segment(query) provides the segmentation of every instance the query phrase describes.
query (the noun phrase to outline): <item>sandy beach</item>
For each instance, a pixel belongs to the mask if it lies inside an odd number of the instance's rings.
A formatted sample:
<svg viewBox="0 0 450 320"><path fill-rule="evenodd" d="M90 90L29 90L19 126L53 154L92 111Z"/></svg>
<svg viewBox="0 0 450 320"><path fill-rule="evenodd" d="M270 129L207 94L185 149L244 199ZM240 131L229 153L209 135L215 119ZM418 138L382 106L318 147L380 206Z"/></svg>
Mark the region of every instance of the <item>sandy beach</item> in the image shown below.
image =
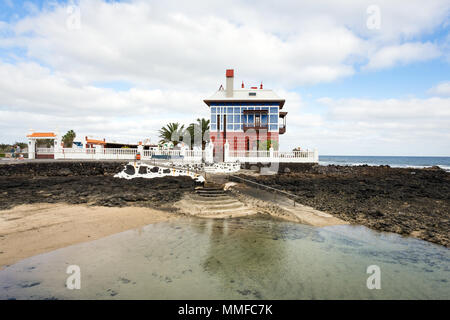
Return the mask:
<svg viewBox="0 0 450 320"><path fill-rule="evenodd" d="M166 221L177 218L177 215L155 209L138 207L113 208L93 206L60 204L43 204L23 205L17 206L12 209L0 211L0 268L14 263L28 257L78 243L95 240L112 234L158 222Z"/></svg>

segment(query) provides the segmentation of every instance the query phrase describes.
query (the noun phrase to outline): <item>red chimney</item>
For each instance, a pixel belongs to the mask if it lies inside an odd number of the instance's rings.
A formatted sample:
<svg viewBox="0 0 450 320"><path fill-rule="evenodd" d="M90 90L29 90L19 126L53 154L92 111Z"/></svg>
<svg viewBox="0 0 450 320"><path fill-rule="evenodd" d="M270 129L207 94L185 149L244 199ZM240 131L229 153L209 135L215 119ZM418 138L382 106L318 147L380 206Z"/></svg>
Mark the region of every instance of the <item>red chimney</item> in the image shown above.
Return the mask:
<svg viewBox="0 0 450 320"><path fill-rule="evenodd" d="M233 97L234 83L234 70L232 69L227 69L226 72L226 97Z"/></svg>
<svg viewBox="0 0 450 320"><path fill-rule="evenodd" d="M261 89L263 89L263 83L261 81L260 88Z"/></svg>
<svg viewBox="0 0 450 320"><path fill-rule="evenodd" d="M242 83L241 88L244 88L244 82L242 80Z"/></svg>

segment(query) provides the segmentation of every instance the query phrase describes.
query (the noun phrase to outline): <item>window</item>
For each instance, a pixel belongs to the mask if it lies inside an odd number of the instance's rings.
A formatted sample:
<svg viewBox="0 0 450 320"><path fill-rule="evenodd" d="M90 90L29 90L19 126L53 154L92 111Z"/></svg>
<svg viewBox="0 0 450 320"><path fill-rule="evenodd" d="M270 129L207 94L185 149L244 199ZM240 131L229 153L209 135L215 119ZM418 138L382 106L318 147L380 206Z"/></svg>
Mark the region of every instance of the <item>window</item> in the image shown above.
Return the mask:
<svg viewBox="0 0 450 320"><path fill-rule="evenodd" d="M232 114L233 112L233 108L231 107L227 107L227 114Z"/></svg>
<svg viewBox="0 0 450 320"><path fill-rule="evenodd" d="M212 114L211 117L211 124L216 124L217 119L216 114Z"/></svg>
<svg viewBox="0 0 450 320"><path fill-rule="evenodd" d="M241 126L240 124L234 124L234 130L240 130Z"/></svg>
<svg viewBox="0 0 450 320"><path fill-rule="evenodd" d="M274 131L278 130L278 125L276 124L271 124L270 127L269 131L270 129L271 131L274 130Z"/></svg>
<svg viewBox="0 0 450 320"><path fill-rule="evenodd" d="M211 112L214 113L216 112L216 107L211 107Z"/></svg>
<svg viewBox="0 0 450 320"><path fill-rule="evenodd" d="M254 115L250 114L248 116L248 123L252 124L254 121Z"/></svg>
<svg viewBox="0 0 450 320"><path fill-rule="evenodd" d="M276 115L270 115L270 123L278 123L278 116Z"/></svg>
<svg viewBox="0 0 450 320"><path fill-rule="evenodd" d="M233 124L227 124L227 130L233 130Z"/></svg>
<svg viewBox="0 0 450 320"><path fill-rule="evenodd" d="M240 119L241 121L240 117L241 119L240 115L234 115L234 123L239 123L241 122Z"/></svg>
<svg viewBox="0 0 450 320"><path fill-rule="evenodd" d="M211 131L213 131L217 130L217 125L215 124L211 124L210 127L211 127Z"/></svg>
<svg viewBox="0 0 450 320"><path fill-rule="evenodd" d="M266 115L261 115L261 123L265 125L269 124L268 123L268 116Z"/></svg>
<svg viewBox="0 0 450 320"><path fill-rule="evenodd" d="M276 107L270 107L270 113L274 114L272 113L278 113L278 108Z"/></svg>
<svg viewBox="0 0 450 320"><path fill-rule="evenodd" d="M234 107L234 111L235 115L236 113L240 113L240 107Z"/></svg>

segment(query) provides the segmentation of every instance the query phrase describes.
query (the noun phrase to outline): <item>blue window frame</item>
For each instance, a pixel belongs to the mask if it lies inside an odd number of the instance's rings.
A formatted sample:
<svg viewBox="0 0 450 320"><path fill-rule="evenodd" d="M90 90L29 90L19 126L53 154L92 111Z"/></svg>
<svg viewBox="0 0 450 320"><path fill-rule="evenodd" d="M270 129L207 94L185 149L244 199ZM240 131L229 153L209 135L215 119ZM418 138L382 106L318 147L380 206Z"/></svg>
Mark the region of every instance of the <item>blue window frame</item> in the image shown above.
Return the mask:
<svg viewBox="0 0 450 320"><path fill-rule="evenodd" d="M268 122L268 116L266 115L261 115L261 123L263 124L267 124Z"/></svg>
<svg viewBox="0 0 450 320"><path fill-rule="evenodd" d="M276 115L270 115L270 123L278 123L278 116Z"/></svg>
<svg viewBox="0 0 450 320"><path fill-rule="evenodd" d="M270 109L270 113L278 113L278 108L276 107L271 107Z"/></svg>

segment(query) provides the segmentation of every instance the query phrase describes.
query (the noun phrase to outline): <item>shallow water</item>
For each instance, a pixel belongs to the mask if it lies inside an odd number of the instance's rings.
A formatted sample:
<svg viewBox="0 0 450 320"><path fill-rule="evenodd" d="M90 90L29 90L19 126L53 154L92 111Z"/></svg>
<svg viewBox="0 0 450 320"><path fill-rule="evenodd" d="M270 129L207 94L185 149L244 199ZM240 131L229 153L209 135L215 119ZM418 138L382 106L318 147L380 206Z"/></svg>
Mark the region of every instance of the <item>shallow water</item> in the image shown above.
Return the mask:
<svg viewBox="0 0 450 320"><path fill-rule="evenodd" d="M75 245L26 259L0 271L0 299L108 299L112 298L159 299L429 299L450 299L450 250L421 240L372 231L364 227L346 225L320 228L279 221L264 217L224 220L213 220L190 218L155 224L124 232L91 242ZM66 270L69 265L78 265L81 269L81 290L68 290L65 285L67 277ZM365 272L369 265L378 265L381 270L381 290L369 290L365 284L369 275Z"/></svg>

